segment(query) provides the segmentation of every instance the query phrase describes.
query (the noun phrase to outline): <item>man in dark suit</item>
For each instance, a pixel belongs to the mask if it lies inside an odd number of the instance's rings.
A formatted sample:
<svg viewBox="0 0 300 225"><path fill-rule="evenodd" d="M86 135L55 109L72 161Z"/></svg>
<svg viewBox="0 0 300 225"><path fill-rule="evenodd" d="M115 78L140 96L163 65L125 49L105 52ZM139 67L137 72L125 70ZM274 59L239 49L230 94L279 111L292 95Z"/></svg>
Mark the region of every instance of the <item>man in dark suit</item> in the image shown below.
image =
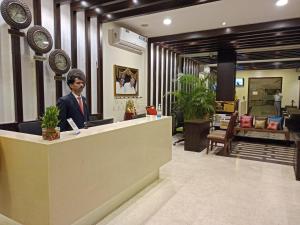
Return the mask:
<svg viewBox="0 0 300 225"><path fill-rule="evenodd" d="M58 99L57 105L60 110L59 119L60 117L60 124L59 124L61 131L72 130L66 119L72 118L75 123L79 129L84 128L84 124L89 120L89 113L85 97L81 94L85 86L85 81L86 83L85 77L81 71L76 69L78 73L69 73L67 77L67 83L70 89L71 89L71 93Z"/></svg>

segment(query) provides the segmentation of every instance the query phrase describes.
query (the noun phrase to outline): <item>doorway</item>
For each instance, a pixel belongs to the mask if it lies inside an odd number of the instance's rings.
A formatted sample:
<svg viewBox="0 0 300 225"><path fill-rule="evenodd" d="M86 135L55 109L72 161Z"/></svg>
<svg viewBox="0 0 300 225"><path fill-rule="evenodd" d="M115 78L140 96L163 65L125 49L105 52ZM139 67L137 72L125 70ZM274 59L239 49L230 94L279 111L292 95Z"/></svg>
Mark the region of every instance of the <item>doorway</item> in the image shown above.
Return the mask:
<svg viewBox="0 0 300 225"><path fill-rule="evenodd" d="M248 95L248 108L249 110L251 115L258 116L264 116L275 115L274 100L274 96L276 92L276 90L280 90L281 93L282 89L282 77L262 77L260 78L249 78Z"/></svg>

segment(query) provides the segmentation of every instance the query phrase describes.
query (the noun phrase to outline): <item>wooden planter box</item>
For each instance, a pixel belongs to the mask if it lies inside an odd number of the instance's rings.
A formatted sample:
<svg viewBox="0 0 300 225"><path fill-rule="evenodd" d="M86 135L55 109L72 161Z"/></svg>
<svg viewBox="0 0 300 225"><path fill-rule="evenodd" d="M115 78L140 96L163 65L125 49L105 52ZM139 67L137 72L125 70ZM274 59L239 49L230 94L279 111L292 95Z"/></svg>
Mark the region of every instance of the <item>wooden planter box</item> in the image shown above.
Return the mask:
<svg viewBox="0 0 300 225"><path fill-rule="evenodd" d="M200 152L207 147L207 135L209 134L210 126L210 121L208 120L189 120L184 122L184 139L185 137L184 144L184 149L188 151L193 151Z"/></svg>

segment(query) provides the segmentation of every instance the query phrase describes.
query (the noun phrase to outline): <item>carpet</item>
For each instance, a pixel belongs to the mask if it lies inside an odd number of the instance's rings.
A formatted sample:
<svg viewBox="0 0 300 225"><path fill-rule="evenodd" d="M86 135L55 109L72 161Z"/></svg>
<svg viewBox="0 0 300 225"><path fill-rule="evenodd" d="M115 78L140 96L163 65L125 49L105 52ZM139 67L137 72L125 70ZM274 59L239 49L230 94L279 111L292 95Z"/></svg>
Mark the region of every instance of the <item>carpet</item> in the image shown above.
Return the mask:
<svg viewBox="0 0 300 225"><path fill-rule="evenodd" d="M274 163L293 166L294 162L295 150L293 147L282 146L278 145L264 144L257 143L241 142L233 142L232 145L232 151L229 157L235 157L243 159L259 161Z"/></svg>

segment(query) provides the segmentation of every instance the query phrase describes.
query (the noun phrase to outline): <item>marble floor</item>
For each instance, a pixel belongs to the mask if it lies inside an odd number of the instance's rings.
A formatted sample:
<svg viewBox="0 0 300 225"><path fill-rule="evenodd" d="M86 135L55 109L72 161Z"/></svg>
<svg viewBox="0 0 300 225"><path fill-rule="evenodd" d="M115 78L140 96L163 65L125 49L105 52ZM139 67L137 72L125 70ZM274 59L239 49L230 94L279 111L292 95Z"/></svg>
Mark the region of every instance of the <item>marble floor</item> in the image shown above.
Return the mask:
<svg viewBox="0 0 300 225"><path fill-rule="evenodd" d="M183 144L179 144L173 148L173 160L161 168L159 181L155 182L102 220L96 225L300 225L300 181L295 180L293 169L291 166L217 156L212 153L208 155L203 152L199 153L183 151ZM0 225L16 225L11 222L0 216Z"/></svg>

